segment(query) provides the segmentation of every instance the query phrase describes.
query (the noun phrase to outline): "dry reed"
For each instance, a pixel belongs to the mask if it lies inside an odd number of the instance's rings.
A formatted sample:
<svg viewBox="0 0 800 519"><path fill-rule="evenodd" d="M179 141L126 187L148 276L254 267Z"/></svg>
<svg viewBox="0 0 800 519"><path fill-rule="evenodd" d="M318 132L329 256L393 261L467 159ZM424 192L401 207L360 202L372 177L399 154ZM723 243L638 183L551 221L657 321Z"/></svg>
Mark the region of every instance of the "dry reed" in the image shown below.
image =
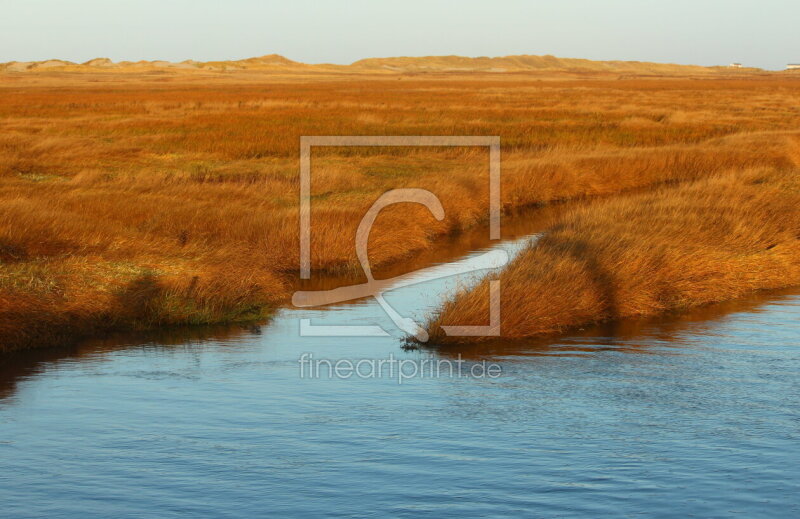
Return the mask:
<svg viewBox="0 0 800 519"><path fill-rule="evenodd" d="M501 274L501 335L507 338L521 338L562 332L569 329L603 321L652 315L735 298L754 290L778 288L800 284L800 170L767 170L761 169L717 175L680 186L595 202L572 212L520 253ZM439 325L484 323L488 319L489 279L451 298L429 324L436 342L466 342L485 339L445 337Z"/></svg>
<svg viewBox="0 0 800 519"><path fill-rule="evenodd" d="M748 168L786 168L798 159L785 150L784 141L798 126L800 82L779 78L744 80L614 80L544 81L480 76L393 80L365 77L343 79L218 77L202 79L165 74L38 74L0 76L0 349L52 345L111 328L133 328L255 319L287 301L298 258L297 215L299 136L304 135L500 135L503 148L503 204L506 209L690 180ZM398 187L428 187L441 198L448 216L441 224L414 207L395 207L381 215L369 247L373 264L389 263L431 246L439 236L479 224L486 218L487 156L479 149L363 150L339 148L315 150L313 161L313 268L332 271L356 268L352 240L363 211L385 190Z"/></svg>

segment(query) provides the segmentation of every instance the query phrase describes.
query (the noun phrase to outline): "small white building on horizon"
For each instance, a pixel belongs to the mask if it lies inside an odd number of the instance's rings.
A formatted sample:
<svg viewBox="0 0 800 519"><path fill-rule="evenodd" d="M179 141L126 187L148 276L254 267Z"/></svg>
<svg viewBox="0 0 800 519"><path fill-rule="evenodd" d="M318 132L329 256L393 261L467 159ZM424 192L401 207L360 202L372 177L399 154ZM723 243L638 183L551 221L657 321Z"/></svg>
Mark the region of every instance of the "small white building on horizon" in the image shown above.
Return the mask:
<svg viewBox="0 0 800 519"><path fill-rule="evenodd" d="M787 64L786 70L793 70L800 69L800 63L797 63L793 64Z"/></svg>
<svg viewBox="0 0 800 519"><path fill-rule="evenodd" d="M730 68L742 68L742 64L737 62L734 62L729 65Z"/></svg>

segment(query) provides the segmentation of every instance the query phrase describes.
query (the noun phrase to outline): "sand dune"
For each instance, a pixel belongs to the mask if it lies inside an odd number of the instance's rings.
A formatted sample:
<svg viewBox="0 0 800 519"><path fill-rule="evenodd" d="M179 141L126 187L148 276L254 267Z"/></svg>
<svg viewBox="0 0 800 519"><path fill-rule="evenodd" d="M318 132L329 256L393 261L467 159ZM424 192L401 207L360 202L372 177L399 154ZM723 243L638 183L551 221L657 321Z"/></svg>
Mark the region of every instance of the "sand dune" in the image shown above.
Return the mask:
<svg viewBox="0 0 800 519"><path fill-rule="evenodd" d="M520 73L555 72L579 74L596 73L654 75L707 75L764 72L755 68L733 69L726 67L705 67L701 66L632 61L598 61L550 56L523 55L499 57L479 57L443 56L374 58L360 60L348 65L322 64L308 64L295 61L276 54L240 60L203 62L191 60L173 62L161 60L132 62L126 61L116 63L107 58L96 58L80 64L57 59L34 62L20 62L14 61L0 64L0 71L13 73L46 71L91 72L102 70L125 72L137 72L151 70L212 71L224 72L239 71L272 71L288 73L348 73L395 74L452 73Z"/></svg>
<svg viewBox="0 0 800 519"><path fill-rule="evenodd" d="M692 65L685 65L639 62L613 61L595 61L584 59L561 58L550 56L519 55L493 58L485 57L474 58L455 56L376 58L360 60L351 65L355 68L374 69L379 68L408 71L473 71L496 72L550 71L659 73L684 73L699 74L716 72L717 68L703 67Z"/></svg>

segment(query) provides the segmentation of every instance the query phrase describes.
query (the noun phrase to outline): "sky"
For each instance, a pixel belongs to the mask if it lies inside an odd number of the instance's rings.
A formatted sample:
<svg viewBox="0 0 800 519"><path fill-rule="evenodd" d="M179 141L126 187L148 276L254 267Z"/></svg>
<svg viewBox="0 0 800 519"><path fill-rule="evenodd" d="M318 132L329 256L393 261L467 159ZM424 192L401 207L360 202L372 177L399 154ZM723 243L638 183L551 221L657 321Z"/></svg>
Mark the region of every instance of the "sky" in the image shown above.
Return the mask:
<svg viewBox="0 0 800 519"><path fill-rule="evenodd" d="M162 59L173 61L192 59L201 61L238 59L275 53L306 63L348 63L368 57L444 55L491 56L527 54L607 60L618 59L705 65L726 65L733 62L770 69L783 69L787 63L800 63L800 1L796 0L425 0L260 0L71 0L0 0L0 62L60 59L82 62L99 56L119 60Z"/></svg>

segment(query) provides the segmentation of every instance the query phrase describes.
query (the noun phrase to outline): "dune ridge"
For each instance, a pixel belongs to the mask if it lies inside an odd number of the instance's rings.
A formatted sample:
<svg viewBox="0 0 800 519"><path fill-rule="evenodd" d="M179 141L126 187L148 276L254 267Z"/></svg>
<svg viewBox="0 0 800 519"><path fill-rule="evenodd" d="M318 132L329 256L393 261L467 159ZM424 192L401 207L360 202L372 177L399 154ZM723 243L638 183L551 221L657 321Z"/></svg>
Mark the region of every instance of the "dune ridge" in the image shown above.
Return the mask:
<svg viewBox="0 0 800 519"><path fill-rule="evenodd" d="M373 73L384 74L459 73L509 73L544 72L641 74L646 75L697 75L742 74L768 72L758 68L747 68L735 69L724 66L707 67L703 66L635 61L600 61L572 58L561 58L549 55L516 55L500 57L437 56L373 58L362 59L348 65L326 64L308 64L291 60L276 53L239 60L217 61L201 61L187 60L179 62L160 60L125 61L117 62L102 57L79 63L56 59L26 62L14 61L0 64L0 72L12 73L49 71L82 72L112 71L121 72L136 72L157 70L224 72L241 71L268 71L296 73Z"/></svg>

